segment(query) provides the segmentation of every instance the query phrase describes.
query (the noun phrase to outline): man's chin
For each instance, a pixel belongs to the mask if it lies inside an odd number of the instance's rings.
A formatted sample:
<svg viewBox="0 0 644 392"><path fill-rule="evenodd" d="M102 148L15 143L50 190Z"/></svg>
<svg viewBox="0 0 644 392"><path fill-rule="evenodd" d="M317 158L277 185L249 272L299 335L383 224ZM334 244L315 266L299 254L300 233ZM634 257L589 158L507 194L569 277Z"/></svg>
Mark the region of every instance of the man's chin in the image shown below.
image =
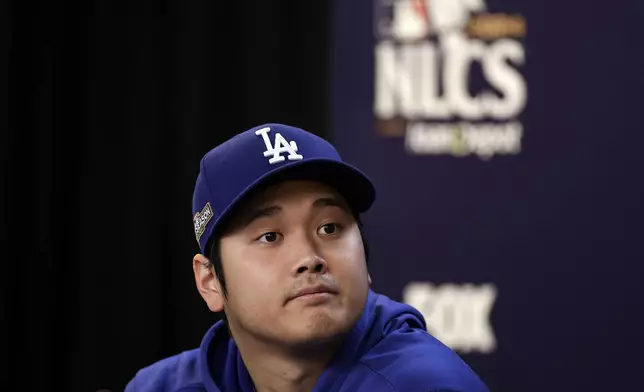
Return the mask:
<svg viewBox="0 0 644 392"><path fill-rule="evenodd" d="M342 338L351 328L345 320L338 320L323 314L318 314L311 317L311 319L292 324L293 328L291 331L292 342L296 345L319 345L328 344Z"/></svg>
<svg viewBox="0 0 644 392"><path fill-rule="evenodd" d="M346 335L345 333L328 333L310 334L302 335L288 342L288 346L292 354L301 356L304 358L314 358L327 351L332 352L336 347L340 346Z"/></svg>

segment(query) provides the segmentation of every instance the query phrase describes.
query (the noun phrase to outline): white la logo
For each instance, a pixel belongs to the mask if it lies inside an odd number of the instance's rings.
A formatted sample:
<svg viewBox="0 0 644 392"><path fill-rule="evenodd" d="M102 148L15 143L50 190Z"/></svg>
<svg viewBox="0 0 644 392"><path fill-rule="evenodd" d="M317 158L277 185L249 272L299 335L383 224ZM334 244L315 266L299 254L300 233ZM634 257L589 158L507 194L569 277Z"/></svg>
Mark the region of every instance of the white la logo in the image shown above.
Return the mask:
<svg viewBox="0 0 644 392"><path fill-rule="evenodd" d="M457 351L464 352L476 351L488 353L494 350L496 345L496 340L489 321L489 315L496 297L496 290L494 286L489 284L478 286L467 284L460 286L452 284L447 284L437 287L429 283L420 283L412 282L404 289L404 302L416 308L426 319L429 332L446 345Z"/></svg>
<svg viewBox="0 0 644 392"><path fill-rule="evenodd" d="M287 152L289 160L299 160L303 159L303 156L297 153L298 148L296 142L292 141L290 143L279 133L275 133L275 145L272 147L268 134L270 130L269 126L256 131L255 134L262 137L266 147L266 151L263 152L264 157L273 156L269 159L269 163L272 164L284 161L285 157L280 154Z"/></svg>

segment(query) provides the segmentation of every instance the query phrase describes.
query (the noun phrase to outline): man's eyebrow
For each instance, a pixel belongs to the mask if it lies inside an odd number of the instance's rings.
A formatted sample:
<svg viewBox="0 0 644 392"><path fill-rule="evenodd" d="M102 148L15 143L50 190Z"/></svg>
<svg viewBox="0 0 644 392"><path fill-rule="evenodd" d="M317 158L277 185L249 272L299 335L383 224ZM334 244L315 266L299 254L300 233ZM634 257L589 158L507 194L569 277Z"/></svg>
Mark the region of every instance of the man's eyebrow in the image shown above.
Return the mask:
<svg viewBox="0 0 644 392"><path fill-rule="evenodd" d="M273 216L282 211L282 207L275 205L270 205L266 206L261 206L250 209L241 216L237 228L245 228L252 224L256 220L265 217ZM340 208L348 214L352 213L348 206L340 198L332 196L327 197L322 197L315 200L312 206L316 209L320 209L328 206Z"/></svg>
<svg viewBox="0 0 644 392"><path fill-rule="evenodd" d="M263 206L256 208L251 209L240 218L239 225L240 228L244 228L248 226L256 220L263 217L273 216L282 210L282 208L276 205L270 205L268 206Z"/></svg>
<svg viewBox="0 0 644 392"><path fill-rule="evenodd" d="M344 211L349 214L353 214L349 208L346 203L339 198L334 196L330 196L328 197L323 197L316 200L313 204L313 208L318 208L329 207L329 206L341 208Z"/></svg>

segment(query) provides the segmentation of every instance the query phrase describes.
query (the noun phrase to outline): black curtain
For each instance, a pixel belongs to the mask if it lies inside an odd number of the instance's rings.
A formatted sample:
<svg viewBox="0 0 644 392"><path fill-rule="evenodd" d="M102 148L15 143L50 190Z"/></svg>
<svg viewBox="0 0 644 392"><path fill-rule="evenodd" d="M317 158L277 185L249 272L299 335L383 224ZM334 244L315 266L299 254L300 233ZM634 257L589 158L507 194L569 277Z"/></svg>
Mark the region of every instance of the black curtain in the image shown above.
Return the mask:
<svg viewBox="0 0 644 392"><path fill-rule="evenodd" d="M190 260L198 250L191 223L191 197L201 155L232 135L263 122L284 122L298 125L325 137L328 125L329 6L327 2L245 1L150 1L119 3L92 1L69 4L54 2L17 2L5 4L9 34L8 71L8 130L2 134L2 268L4 345L2 349L7 390L34 391L121 391L138 368L183 350L198 347L204 333L220 316L209 312L195 287Z"/></svg>

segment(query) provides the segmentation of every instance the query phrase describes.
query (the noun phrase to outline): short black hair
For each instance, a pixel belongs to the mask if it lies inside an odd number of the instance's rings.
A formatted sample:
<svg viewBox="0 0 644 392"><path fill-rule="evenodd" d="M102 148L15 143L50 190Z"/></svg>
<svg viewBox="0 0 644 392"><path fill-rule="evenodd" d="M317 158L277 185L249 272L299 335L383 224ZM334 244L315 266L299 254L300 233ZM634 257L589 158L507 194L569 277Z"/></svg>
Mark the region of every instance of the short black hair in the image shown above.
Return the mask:
<svg viewBox="0 0 644 392"><path fill-rule="evenodd" d="M220 242L221 234L213 233L206 246L207 254L205 256L208 260L208 267L214 269L217 278L220 284L224 298L227 298L227 290L224 271L221 259L220 246ZM364 225L359 215L354 216L354 217L358 226L363 245L366 263L369 264L369 244L365 234Z"/></svg>

